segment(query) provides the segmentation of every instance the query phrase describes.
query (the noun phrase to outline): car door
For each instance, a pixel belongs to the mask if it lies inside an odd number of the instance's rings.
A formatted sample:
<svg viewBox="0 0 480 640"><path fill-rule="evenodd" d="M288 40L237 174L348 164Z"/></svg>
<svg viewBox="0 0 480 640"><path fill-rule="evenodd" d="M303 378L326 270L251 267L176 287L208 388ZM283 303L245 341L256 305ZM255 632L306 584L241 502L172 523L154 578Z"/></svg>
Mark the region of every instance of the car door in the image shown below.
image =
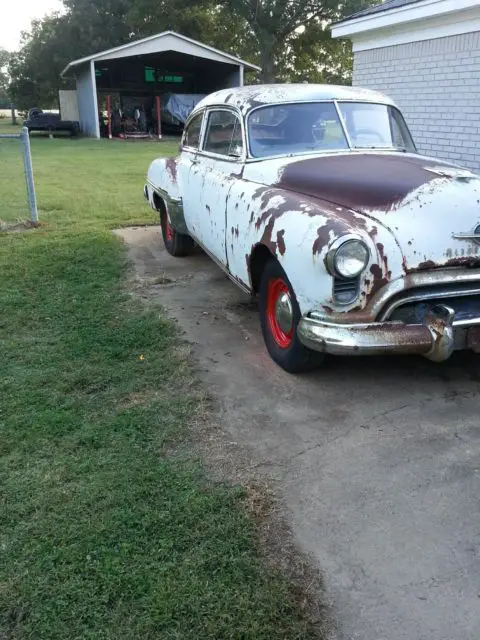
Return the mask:
<svg viewBox="0 0 480 640"><path fill-rule="evenodd" d="M182 136L181 147L181 152L175 168L175 176L172 176L174 182L178 182L178 189L182 199L184 218L186 224L189 231L192 230L188 227L187 218L192 216L190 209L194 205L188 197L190 189L190 182L193 170L196 166L197 162L197 156L201 141L204 125L204 118L205 112L203 111L195 115L187 122Z"/></svg>
<svg viewBox="0 0 480 640"><path fill-rule="evenodd" d="M206 114L201 146L189 171L188 186L183 195L185 221L190 232L196 241L215 259L224 266L228 268L226 248L226 208L229 192L236 177L240 175L243 166L245 149L241 119L237 113L231 109L218 107L209 109Z"/></svg>

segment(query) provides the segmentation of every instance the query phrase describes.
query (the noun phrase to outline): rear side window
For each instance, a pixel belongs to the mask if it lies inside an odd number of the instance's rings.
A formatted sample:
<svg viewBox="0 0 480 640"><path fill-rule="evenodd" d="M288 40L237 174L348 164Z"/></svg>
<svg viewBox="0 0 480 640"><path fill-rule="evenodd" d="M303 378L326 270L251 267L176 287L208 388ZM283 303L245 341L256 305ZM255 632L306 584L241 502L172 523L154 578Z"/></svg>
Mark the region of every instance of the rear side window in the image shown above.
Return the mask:
<svg viewBox="0 0 480 640"><path fill-rule="evenodd" d="M234 158L238 158L242 156L243 150L243 144L241 124L239 118L233 113L229 111L212 111L209 116L205 135L204 150L209 152Z"/></svg>
<svg viewBox="0 0 480 640"><path fill-rule="evenodd" d="M182 142L182 146L191 148L198 149L200 143L200 139L203 116L203 112L193 118L185 129L183 136Z"/></svg>

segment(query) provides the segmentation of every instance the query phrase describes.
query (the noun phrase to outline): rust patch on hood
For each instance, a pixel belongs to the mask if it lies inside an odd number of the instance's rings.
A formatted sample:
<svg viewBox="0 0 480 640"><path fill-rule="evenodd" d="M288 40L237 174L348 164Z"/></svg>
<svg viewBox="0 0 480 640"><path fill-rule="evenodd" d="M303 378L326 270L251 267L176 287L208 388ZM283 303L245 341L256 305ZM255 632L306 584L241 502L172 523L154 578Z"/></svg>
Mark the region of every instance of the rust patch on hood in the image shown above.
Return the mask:
<svg viewBox="0 0 480 640"><path fill-rule="evenodd" d="M426 169L431 162L427 158L407 156L400 152L396 155L351 153L343 155L312 158L301 160L288 164L282 172L277 186L313 197L323 199L357 211L379 210L386 212L392 209L413 191L430 182L439 179L439 174ZM434 165L448 167L452 165L439 161Z"/></svg>
<svg viewBox="0 0 480 640"><path fill-rule="evenodd" d="M277 233L277 245L279 253L283 256L286 252L286 248L284 238L285 230L279 230Z"/></svg>

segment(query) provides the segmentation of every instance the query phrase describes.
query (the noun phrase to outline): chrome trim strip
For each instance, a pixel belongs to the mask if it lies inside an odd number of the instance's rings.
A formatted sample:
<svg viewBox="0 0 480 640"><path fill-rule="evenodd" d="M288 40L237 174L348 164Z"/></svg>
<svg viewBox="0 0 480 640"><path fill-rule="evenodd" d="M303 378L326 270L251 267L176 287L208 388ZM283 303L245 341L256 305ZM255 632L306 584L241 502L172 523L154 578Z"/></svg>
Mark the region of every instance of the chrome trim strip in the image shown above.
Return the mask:
<svg viewBox="0 0 480 640"><path fill-rule="evenodd" d="M480 234L474 233L453 233L453 238L457 239L472 240L476 240L480 241Z"/></svg>
<svg viewBox="0 0 480 640"><path fill-rule="evenodd" d="M466 320L460 320L456 321L454 320L453 324L454 328L458 328L475 326L480 325L480 317L477 317Z"/></svg>

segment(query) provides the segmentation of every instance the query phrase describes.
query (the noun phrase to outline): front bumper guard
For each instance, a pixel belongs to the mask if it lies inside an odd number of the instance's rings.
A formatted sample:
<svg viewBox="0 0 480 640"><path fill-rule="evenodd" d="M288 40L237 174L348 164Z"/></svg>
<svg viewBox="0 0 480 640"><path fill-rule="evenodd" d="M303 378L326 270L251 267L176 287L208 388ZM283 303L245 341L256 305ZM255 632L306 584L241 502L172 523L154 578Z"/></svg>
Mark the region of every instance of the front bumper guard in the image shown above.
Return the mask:
<svg viewBox="0 0 480 640"><path fill-rule="evenodd" d="M455 312L447 305L437 305L431 309L423 324L405 324L401 322L390 321L359 324L338 324L306 316L301 319L298 328L298 336L303 345L313 350L336 355L371 355L418 354L436 362L447 360L455 349Z"/></svg>

